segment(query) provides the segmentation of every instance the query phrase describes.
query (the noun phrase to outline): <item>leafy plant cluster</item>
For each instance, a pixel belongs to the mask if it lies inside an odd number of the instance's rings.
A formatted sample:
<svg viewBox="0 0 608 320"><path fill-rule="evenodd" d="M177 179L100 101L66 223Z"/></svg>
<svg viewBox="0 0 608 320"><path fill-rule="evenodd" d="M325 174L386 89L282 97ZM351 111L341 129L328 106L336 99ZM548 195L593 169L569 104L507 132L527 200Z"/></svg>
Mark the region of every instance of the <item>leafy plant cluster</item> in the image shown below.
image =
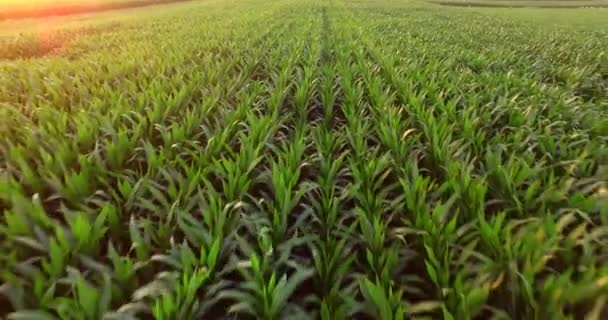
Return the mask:
<svg viewBox="0 0 608 320"><path fill-rule="evenodd" d="M18 35L12 41L25 55L0 61L0 278L0 315L9 319L215 319L451 319L599 319L607 317L608 287L608 31L584 31L538 26L482 14L413 3L380 2L243 0L194 3L167 12L121 21L121 28L100 32L108 22L100 21L91 31L72 30L78 37L64 50L41 56L24 49L37 41L29 35Z"/></svg>

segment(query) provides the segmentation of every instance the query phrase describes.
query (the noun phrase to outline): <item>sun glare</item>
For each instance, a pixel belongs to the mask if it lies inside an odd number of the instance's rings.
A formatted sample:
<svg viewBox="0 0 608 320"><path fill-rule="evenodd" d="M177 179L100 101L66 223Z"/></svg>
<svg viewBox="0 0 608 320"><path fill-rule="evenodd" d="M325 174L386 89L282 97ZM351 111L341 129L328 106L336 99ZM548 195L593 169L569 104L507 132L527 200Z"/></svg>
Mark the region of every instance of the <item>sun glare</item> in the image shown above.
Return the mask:
<svg viewBox="0 0 608 320"><path fill-rule="evenodd" d="M96 11L96 8L101 5L110 3L116 0L0 0L0 21L4 15L4 17L42 17L62 15L81 12L92 11Z"/></svg>
<svg viewBox="0 0 608 320"><path fill-rule="evenodd" d="M35 9L42 10L48 8L54 8L70 6L87 5L95 4L99 4L103 0L0 0L0 9Z"/></svg>

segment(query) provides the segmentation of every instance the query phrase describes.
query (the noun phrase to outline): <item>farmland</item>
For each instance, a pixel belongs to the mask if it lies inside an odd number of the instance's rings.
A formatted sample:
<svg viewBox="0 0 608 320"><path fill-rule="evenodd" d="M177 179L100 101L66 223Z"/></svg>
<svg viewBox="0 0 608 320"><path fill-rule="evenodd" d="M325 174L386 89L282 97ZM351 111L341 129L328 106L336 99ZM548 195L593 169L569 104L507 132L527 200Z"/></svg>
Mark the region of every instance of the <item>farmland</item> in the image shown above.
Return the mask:
<svg viewBox="0 0 608 320"><path fill-rule="evenodd" d="M604 8L608 7L608 0L554 0L533 0L529 1L525 0L433 0L432 3L448 6L467 7L505 8L547 8L554 9L577 8ZM546 15L545 13L540 13L541 16Z"/></svg>
<svg viewBox="0 0 608 320"><path fill-rule="evenodd" d="M606 319L608 312L608 9L541 9L461 8L414 1L366 0L205 0L93 14L0 22L0 294L0 318L19 319Z"/></svg>

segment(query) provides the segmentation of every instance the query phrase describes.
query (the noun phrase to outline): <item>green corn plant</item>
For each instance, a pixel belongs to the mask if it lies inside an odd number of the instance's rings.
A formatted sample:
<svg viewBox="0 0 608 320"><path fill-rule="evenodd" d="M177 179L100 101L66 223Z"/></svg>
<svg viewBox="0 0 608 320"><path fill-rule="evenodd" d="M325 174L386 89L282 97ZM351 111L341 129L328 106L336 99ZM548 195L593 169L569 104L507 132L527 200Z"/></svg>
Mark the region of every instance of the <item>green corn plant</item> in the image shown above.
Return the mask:
<svg viewBox="0 0 608 320"><path fill-rule="evenodd" d="M215 238L223 238L231 234L236 228L238 222L240 212L245 204L241 203L227 203L216 193L204 194L199 190L199 207L202 217L200 218L183 210L177 210L177 226L189 241L196 245L203 245L210 246Z"/></svg>
<svg viewBox="0 0 608 320"><path fill-rule="evenodd" d="M144 263L139 262L128 256L121 256L117 251L111 241L109 242L108 257L111 263L111 274L113 283L112 288L112 297L113 301L125 301L131 293L136 289L136 273L144 267Z"/></svg>
<svg viewBox="0 0 608 320"><path fill-rule="evenodd" d="M32 188L34 192L44 192L43 186L45 185L41 176L36 171L31 163L24 154L25 151L23 147L19 145L13 145L9 140L7 143L6 161L11 161L7 163L7 170L14 166L15 173L23 180L23 184Z"/></svg>
<svg viewBox="0 0 608 320"><path fill-rule="evenodd" d="M414 222L416 229L422 231L421 239L425 249L426 257L425 265L428 276L435 285L438 291L437 294L440 297L445 296L447 291L451 284L450 262L454 253L451 247L452 243L456 242L459 233L457 221L458 215L450 213L450 209L456 198L457 197L453 196L445 203L438 203L429 213L430 217L426 217L419 215Z"/></svg>
<svg viewBox="0 0 608 320"><path fill-rule="evenodd" d="M113 169L120 168L128 159L130 149L131 150L135 147L137 140L135 139L137 135L133 133L130 137L129 133L125 130L119 129L115 134L113 141L108 141L108 143L105 147L106 153L105 159L106 159L108 168Z"/></svg>
<svg viewBox="0 0 608 320"><path fill-rule="evenodd" d="M462 218L468 220L477 218L477 213L485 210L487 202L486 196L488 192L488 187L485 180L475 175L473 165L470 161L467 165L465 162L454 162L447 165L449 189L453 192L459 195L458 205L462 214Z"/></svg>
<svg viewBox="0 0 608 320"><path fill-rule="evenodd" d="M340 239L328 238L328 239L315 241L313 245L313 260L315 268L315 273L316 285L322 298L321 303L321 316L324 317L336 316L334 317L344 318L354 310L353 301L349 301L348 296L351 289L348 285L348 277L354 258L350 253L352 249L347 246L346 239Z"/></svg>
<svg viewBox="0 0 608 320"><path fill-rule="evenodd" d="M384 154L366 161L362 161L350 160L351 175L353 176L354 183L350 191L357 200L358 204L365 213L370 215L382 212L387 194L394 188L396 184L390 182L389 178L391 174L391 170L389 164L390 158L388 154Z"/></svg>
<svg viewBox="0 0 608 320"><path fill-rule="evenodd" d="M53 302L51 307L53 312L23 310L11 314L10 317L16 319L21 319L30 317L42 319L58 319L68 318L97 319L102 318L110 308L111 296L111 283L108 275L104 276L103 284L100 288L96 287L88 281L77 271L73 269L68 269L68 275L64 280L71 286L71 294L72 298L62 297L56 297ZM58 314L57 318L51 314Z"/></svg>
<svg viewBox="0 0 608 320"><path fill-rule="evenodd" d="M149 261L161 263L169 267L174 271L159 274L153 281L138 289L133 292L133 299L140 301L149 301L149 309L157 319L172 319L176 317L200 317L214 300L208 301L201 301L201 288L212 284L220 253L221 245L220 239L216 239L210 248L203 247L195 253L187 243L172 248L168 254L158 254L151 257ZM213 294L218 288L208 287L208 294Z"/></svg>
<svg viewBox="0 0 608 320"><path fill-rule="evenodd" d="M248 162L246 167L244 169L238 162L223 158L216 162L214 168L216 174L223 178L222 183L222 189L228 201L237 201L250 189L251 182L249 175L255 168L256 163L262 159L258 158L252 162ZM209 185L208 179L205 184ZM244 162L245 164L245 160L236 160ZM248 151L244 151L243 154Z"/></svg>
<svg viewBox="0 0 608 320"><path fill-rule="evenodd" d="M344 168L344 162L346 158L345 153L333 161L329 161L326 157L321 160L320 175L317 187L310 193L315 195L310 200L314 209L323 235L329 235L333 230L346 215L342 216L340 209L348 193L346 187L335 187L340 181L341 176L345 175L346 168Z"/></svg>
<svg viewBox="0 0 608 320"><path fill-rule="evenodd" d="M202 245L199 252L195 253L187 243L172 248L168 255L153 255L150 260L162 262L176 269L188 274L192 274L198 269L205 268L209 276L213 276L217 264L222 243L220 239L216 238L210 248L206 248Z"/></svg>
<svg viewBox="0 0 608 320"><path fill-rule="evenodd" d="M288 228L290 215L299 205L309 188L307 184L300 184L301 170L305 164L301 162L306 146L304 138L304 132L296 132L294 140L286 149L278 151L278 160L272 162L267 183L271 189L273 194L269 202L261 202L262 210L267 211L271 215L268 217L263 217L272 232L272 239L275 244L281 243L288 235L288 231L297 227L298 222L292 228ZM302 221L307 217L306 213L297 218L297 221Z"/></svg>
<svg viewBox="0 0 608 320"><path fill-rule="evenodd" d="M502 151L496 152L490 152L486 153L486 161L488 173L488 181L490 188L500 195L502 199L509 202L511 209L520 215L524 213L525 209L531 207L530 201L532 203L539 194L541 185L539 179L532 183L525 191L519 191L520 186L524 185L531 178L537 176L542 169L540 163L533 167L523 161L518 160L512 155L506 164L502 165Z"/></svg>
<svg viewBox="0 0 608 320"><path fill-rule="evenodd" d="M304 196L306 190L297 186L300 173L298 169L291 171L289 166L281 161L278 163L273 163L271 174L271 181L274 195L274 200L269 206L271 217L269 217L269 224L273 233L272 238L275 243L279 243L288 235L288 218L291 213L299 203L300 199Z"/></svg>
<svg viewBox="0 0 608 320"><path fill-rule="evenodd" d="M335 75L335 71L333 67L329 65L322 67L321 71L322 75L319 85L321 103L323 104L324 110L324 124L327 126L331 126L333 122L334 116L334 111L336 100L337 95L336 88L334 82Z"/></svg>
<svg viewBox="0 0 608 320"><path fill-rule="evenodd" d="M312 275L312 270L301 267L296 269L292 275L288 277L287 275L280 276L273 272L268 275L266 262L266 258L261 258L253 254L246 265L239 269L245 281L240 285L238 290L228 290L221 293L224 298L229 298L235 301L228 311L229 313L244 314L250 315L262 319L275 319L282 316L290 308L289 299L300 284Z"/></svg>
<svg viewBox="0 0 608 320"><path fill-rule="evenodd" d="M151 180L149 180L142 184L141 190L143 194L148 194L147 198L140 197L134 205L135 208L146 210L143 212L149 212L153 215L160 215L158 223L152 223L147 219L141 221L141 227L144 231L148 240L152 243L158 244L162 248L168 245L168 241L173 233L174 221L176 215L176 211L180 210L180 201L169 198L173 195L168 194L168 190ZM160 216L161 211L164 215Z"/></svg>
<svg viewBox="0 0 608 320"><path fill-rule="evenodd" d="M146 175L153 176L158 174L159 169L163 167L168 161L168 155L165 149L158 149L149 141L144 141L142 147L144 154L144 161L142 161L145 166L146 170Z"/></svg>
<svg viewBox="0 0 608 320"><path fill-rule="evenodd" d="M493 288L498 285L497 282L491 282L480 277L476 278L466 275L467 271L464 271L456 275L447 298L447 303L442 306L442 314L445 318L456 319L465 319L474 318L481 315L490 293ZM462 267L467 269L471 265L467 265ZM486 281L481 282L482 279Z"/></svg>
<svg viewBox="0 0 608 320"><path fill-rule="evenodd" d="M406 163L409 159L409 152L418 139L417 135L415 133L415 129L411 128L406 129L408 123L403 120L404 113L402 109L391 108L387 110L379 106L375 108L379 118L377 130L376 131L379 141L391 151L391 155L397 164Z"/></svg>
<svg viewBox="0 0 608 320"><path fill-rule="evenodd" d="M188 318L196 317L199 306L199 302L196 298L196 292L207 281L209 276L207 270L203 269L201 270L196 270L190 273L184 272L181 278L176 279L177 283L172 293L165 293L155 301L152 312L155 318L160 320L165 319Z"/></svg>
<svg viewBox="0 0 608 320"><path fill-rule="evenodd" d="M403 291L395 290L391 287L387 288L380 284L372 282L367 278L363 278L360 282L361 291L363 294L367 303L371 305L373 311L368 311L374 318L390 320L405 319L407 310L407 305L402 301Z"/></svg>
<svg viewBox="0 0 608 320"><path fill-rule="evenodd" d="M298 84L295 89L293 100L296 116L304 127L308 105L312 97L315 93L315 86L317 81L314 77L315 68L313 63L310 63L301 68L298 68L296 72L296 80Z"/></svg>
<svg viewBox="0 0 608 320"><path fill-rule="evenodd" d="M149 236L142 232L142 229L146 226L145 220L138 220L132 215L129 222L129 236L132 244L131 249L135 252L136 256L139 261L144 261L148 259L151 255L150 251L151 247L150 242L151 242Z"/></svg>
<svg viewBox="0 0 608 320"><path fill-rule="evenodd" d="M4 293L12 304L14 308L20 311L27 310L28 305L41 310L50 310L55 302L55 294L57 282L65 274L65 270L68 265L73 249L64 231L61 227L56 227L55 237L48 239L42 238L36 239L21 237L15 238L15 242L36 250L42 253L46 253L47 257L43 258L39 267L35 264L28 263L14 265L10 273L3 274L3 278L6 283L6 290ZM46 237L46 235L39 233L39 237ZM32 294L25 294L29 292Z"/></svg>
<svg viewBox="0 0 608 320"><path fill-rule="evenodd" d="M94 255L98 252L100 243L109 228L104 226L107 223L109 210L102 210L97 217L93 220L87 214L79 212L73 214L69 221L70 232L76 241L76 249L83 254L90 255Z"/></svg>
<svg viewBox="0 0 608 320"><path fill-rule="evenodd" d="M392 247L386 245L387 239L387 226L381 216L376 216L370 219L367 214L361 210L357 210L358 225L364 242L366 246L366 261L373 274L380 280L383 285L390 282L397 263L397 253L396 248Z"/></svg>
<svg viewBox="0 0 608 320"><path fill-rule="evenodd" d="M94 165L84 156L80 155L78 161L80 169L78 170L70 170L68 169L62 172L60 176L49 172L49 176L46 180L49 186L51 186L54 193L50 198L53 199L58 197L63 198L72 203L77 204L89 197L95 190L96 184L93 178L96 173Z"/></svg>
<svg viewBox="0 0 608 320"><path fill-rule="evenodd" d="M54 225L54 221L49 215L43 205L43 202L39 194L35 194L30 198L26 197L22 189L14 184L14 180L9 180L2 183L3 196L3 200L10 204L10 208L5 211L5 216L7 228L7 235L27 235L32 233L34 226L44 229L53 229ZM33 221L34 225L31 224Z"/></svg>

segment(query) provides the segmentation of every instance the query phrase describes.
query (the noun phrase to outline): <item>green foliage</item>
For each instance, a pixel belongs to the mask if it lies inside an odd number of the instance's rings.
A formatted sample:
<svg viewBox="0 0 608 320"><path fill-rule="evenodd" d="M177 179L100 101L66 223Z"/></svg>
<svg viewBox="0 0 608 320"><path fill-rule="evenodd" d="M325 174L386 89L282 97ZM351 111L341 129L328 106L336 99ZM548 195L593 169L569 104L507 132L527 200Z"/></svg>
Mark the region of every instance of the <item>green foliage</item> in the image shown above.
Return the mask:
<svg viewBox="0 0 608 320"><path fill-rule="evenodd" d="M137 9L134 14L61 21L48 37L55 49L47 53L31 31L0 37L0 119L0 319L212 319L221 317L267 319L556 319L606 319L608 292L608 151L607 24L596 25L592 31L577 24L567 28L526 20L526 10L497 15L498 11L457 9L414 2L320 0L288 1L245 0L233 2L199 2L166 6L166 13Z"/></svg>

